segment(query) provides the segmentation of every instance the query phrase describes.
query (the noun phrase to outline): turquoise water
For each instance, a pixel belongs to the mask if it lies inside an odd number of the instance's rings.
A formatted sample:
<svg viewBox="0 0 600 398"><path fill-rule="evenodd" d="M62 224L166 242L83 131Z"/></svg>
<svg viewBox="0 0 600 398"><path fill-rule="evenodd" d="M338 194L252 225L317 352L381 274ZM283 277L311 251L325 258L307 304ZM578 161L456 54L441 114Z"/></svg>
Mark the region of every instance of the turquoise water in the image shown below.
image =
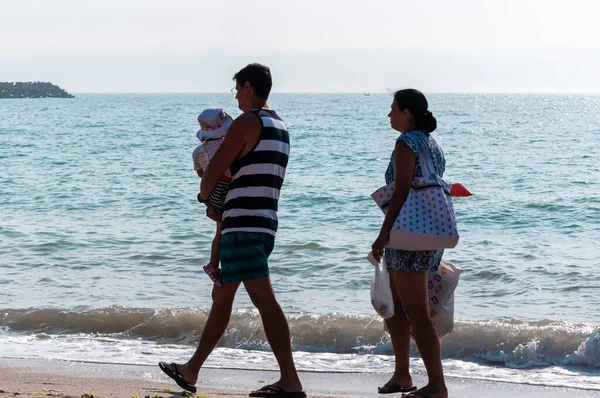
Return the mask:
<svg viewBox="0 0 600 398"><path fill-rule="evenodd" d="M38 341L40 356L54 357L53 345L72 358L83 344L97 344L98 360L152 362L170 349L187 356L210 303L210 282L200 269L207 261L214 228L195 199L200 183L192 168L191 152L196 145L197 115L204 107L221 106L234 115L240 114L233 96L223 94L163 95L82 94L73 99L0 100L0 345L2 353L29 356L20 348L24 341ZM600 95L486 95L428 94L430 105L440 127L434 134L447 156L446 180L463 182L475 195L454 200L462 240L456 249L447 251L445 258L465 269L455 295L457 328L444 342L448 368L464 373L464 366L482 366L472 371L485 376L493 366L539 372L553 380L571 366L578 383L600 386L597 375L584 383L579 367L593 373L600 369L600 274L597 270L600 253ZM280 229L271 261L272 280L284 309L291 317L296 352L310 353L305 368L321 364L319 355L335 355L341 367L349 352L389 362L390 346L370 305L369 288L373 272L365 258L383 217L368 195L384 183L384 174L397 134L390 129L387 115L392 98L388 95L273 94L271 103L290 128L292 144L289 168L280 203ZM260 325L245 293L241 290L235 303L238 310L221 348L239 353L241 349L265 351L264 339L247 337ZM118 342L115 354L93 337L94 333ZM250 367L264 365L247 360Z"/></svg>

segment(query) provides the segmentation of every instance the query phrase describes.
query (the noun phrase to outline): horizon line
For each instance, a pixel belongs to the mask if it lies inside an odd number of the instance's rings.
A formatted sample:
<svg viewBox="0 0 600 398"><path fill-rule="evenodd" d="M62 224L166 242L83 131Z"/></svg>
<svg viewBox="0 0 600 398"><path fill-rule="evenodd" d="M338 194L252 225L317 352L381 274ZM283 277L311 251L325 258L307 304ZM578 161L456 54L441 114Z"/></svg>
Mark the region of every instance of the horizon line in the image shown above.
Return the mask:
<svg viewBox="0 0 600 398"><path fill-rule="evenodd" d="M457 94L461 95L470 94L482 94L499 95L501 94L512 95L516 94L525 95L600 95L600 92L582 92L554 91L544 92L526 91L520 92L514 91L466 91L462 92L456 91L428 91L424 90L424 92L431 95L444 94ZM69 91L70 94L154 94L152 95L161 94L221 94L234 96L228 91L165 91L149 91L145 92L141 91ZM352 94L387 95L393 94L394 90L388 92L374 91L346 91L342 92L338 91L288 91L272 92L271 95L276 94L339 94L337 95Z"/></svg>

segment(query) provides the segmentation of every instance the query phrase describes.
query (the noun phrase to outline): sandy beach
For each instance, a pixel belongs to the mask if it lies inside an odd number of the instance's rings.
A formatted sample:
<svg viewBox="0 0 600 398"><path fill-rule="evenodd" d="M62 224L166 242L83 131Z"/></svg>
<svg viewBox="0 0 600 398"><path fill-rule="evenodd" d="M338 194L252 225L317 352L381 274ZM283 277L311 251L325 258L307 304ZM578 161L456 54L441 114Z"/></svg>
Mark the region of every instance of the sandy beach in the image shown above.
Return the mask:
<svg viewBox="0 0 600 398"><path fill-rule="evenodd" d="M61 362L11 360L2 362L3 373L0 377L0 398L19 396L30 397L39 396L92 397L170 397L181 396L182 390L176 385L161 377L149 367L128 366ZM197 397L246 397L248 392L234 389L201 387L198 392Z"/></svg>
<svg viewBox="0 0 600 398"><path fill-rule="evenodd" d="M155 366L88 363L64 361L9 359L0 359L0 398L19 396L27 397L42 396L86 397L106 398L111 397L178 397L182 391ZM466 378L448 378L448 384L452 397L462 398L483 396L487 398L514 397L533 397L546 398L575 396L580 397L599 397L600 391L484 381ZM386 373L336 373L302 372L301 376L309 397L377 397L376 387L383 384L390 375ZM266 383L276 380L277 373L272 371L217 369L204 369L198 384L197 397L247 397L248 392ZM420 386L425 382L424 375L416 374L413 380Z"/></svg>

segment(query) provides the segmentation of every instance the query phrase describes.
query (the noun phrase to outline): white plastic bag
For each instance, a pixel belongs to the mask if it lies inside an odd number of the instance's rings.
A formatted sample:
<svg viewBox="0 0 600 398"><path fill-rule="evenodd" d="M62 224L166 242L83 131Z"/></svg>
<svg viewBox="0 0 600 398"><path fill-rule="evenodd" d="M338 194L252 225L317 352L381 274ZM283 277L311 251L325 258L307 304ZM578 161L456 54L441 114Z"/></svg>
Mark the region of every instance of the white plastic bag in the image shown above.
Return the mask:
<svg viewBox="0 0 600 398"><path fill-rule="evenodd" d="M386 267L384 265L382 271L380 264L375 259L372 253L370 251L367 258L371 264L375 267L375 276L370 288L371 298L371 302L376 312L385 319L391 318L394 314L394 306L392 293L390 285L389 274Z"/></svg>
<svg viewBox="0 0 600 398"><path fill-rule="evenodd" d="M442 337L452 331L454 326L454 292L458 283L460 274L464 271L448 261L442 260L437 271L430 271L428 277L428 288L430 317L434 324L439 337Z"/></svg>

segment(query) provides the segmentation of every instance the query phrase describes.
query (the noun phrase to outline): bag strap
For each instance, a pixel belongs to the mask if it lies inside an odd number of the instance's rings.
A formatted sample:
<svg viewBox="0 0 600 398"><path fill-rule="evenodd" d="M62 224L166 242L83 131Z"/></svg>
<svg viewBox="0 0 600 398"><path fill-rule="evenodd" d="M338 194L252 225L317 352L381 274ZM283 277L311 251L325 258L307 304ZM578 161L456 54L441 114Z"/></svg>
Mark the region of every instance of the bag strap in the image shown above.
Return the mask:
<svg viewBox="0 0 600 398"><path fill-rule="evenodd" d="M426 153L423 148L419 148L420 158L421 171L424 178L428 178L432 174L438 176L436 177L441 178L437 173L433 159L433 155L429 141L427 137L425 143L427 147Z"/></svg>
<svg viewBox="0 0 600 398"><path fill-rule="evenodd" d="M419 160L422 178L418 181L415 181L420 178L414 178L411 185L413 189L418 189L434 188L438 187L443 189L450 196L450 185L440 176L439 176L435 167L434 157L428 137L426 137L426 143L427 149L423 148L421 144L418 148ZM433 183L431 176L435 176Z"/></svg>

